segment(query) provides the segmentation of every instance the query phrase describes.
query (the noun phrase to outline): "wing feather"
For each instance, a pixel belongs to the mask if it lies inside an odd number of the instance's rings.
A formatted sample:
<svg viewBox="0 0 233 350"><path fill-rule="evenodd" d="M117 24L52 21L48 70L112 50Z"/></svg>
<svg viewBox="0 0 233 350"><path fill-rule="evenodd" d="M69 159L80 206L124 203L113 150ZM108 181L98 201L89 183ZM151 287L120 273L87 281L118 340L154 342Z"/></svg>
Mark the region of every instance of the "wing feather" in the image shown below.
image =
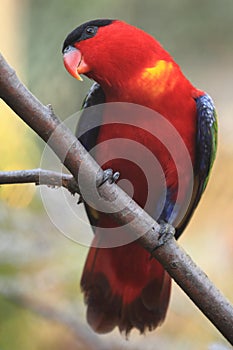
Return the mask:
<svg viewBox="0 0 233 350"><path fill-rule="evenodd" d="M76 131L76 136L82 144L87 150L88 152L96 145L98 137L101 122L102 118L102 107L94 108L90 108L102 104L105 102L105 97L104 93L102 89L98 83L94 83L90 89L84 101L82 106L83 110L78 123ZM98 215L99 215L98 211L84 203L87 214L89 220L92 226L93 230L96 226L98 222Z"/></svg>
<svg viewBox="0 0 233 350"><path fill-rule="evenodd" d="M187 212L184 218L177 229L176 234L176 238L178 238L186 226L199 202L208 182L212 166L215 159L217 147L217 115L215 107L213 102L211 98L208 94L205 94L196 98L197 116L197 126L196 149L196 161L194 171L194 187L191 201Z"/></svg>

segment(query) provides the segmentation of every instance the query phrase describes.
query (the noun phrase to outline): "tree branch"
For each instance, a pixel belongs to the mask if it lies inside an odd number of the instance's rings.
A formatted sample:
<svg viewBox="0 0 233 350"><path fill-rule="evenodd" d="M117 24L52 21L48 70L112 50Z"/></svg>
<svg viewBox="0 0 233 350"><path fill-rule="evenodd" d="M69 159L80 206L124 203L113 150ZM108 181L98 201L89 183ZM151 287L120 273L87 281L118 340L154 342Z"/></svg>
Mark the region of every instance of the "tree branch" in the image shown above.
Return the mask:
<svg viewBox="0 0 233 350"><path fill-rule="evenodd" d="M171 276L181 287L184 291L233 346L233 334L232 330L233 318L233 308L229 302L211 282L177 243L172 235L161 245L159 229L161 227L145 212L125 193L116 185L106 182L99 189L100 196L106 199L103 208L113 212L113 217L119 222L123 224L128 224L133 232L139 240L140 244L146 249L161 263ZM18 79L16 75L12 69L0 55L0 95L5 102L50 146L77 181L81 164L84 177L83 182L87 189L91 185L94 173L98 183L103 177L103 172L76 138L59 120L54 114L50 107L42 105L26 88Z"/></svg>
<svg viewBox="0 0 233 350"><path fill-rule="evenodd" d="M50 187L61 187L61 186L65 188L73 195L76 193L80 194L78 184L72 175L68 174L62 174L58 172L46 170L38 168L38 169L25 170L11 171L0 171L0 185L7 184L12 184L33 183L36 185L46 185Z"/></svg>

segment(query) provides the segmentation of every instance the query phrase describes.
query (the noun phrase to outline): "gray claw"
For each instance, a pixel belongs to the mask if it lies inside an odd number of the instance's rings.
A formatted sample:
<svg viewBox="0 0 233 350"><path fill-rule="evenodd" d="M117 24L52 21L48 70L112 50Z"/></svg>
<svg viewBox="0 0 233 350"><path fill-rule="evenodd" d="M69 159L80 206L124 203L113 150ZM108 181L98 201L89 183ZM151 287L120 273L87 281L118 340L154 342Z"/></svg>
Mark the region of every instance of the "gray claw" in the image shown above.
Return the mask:
<svg viewBox="0 0 233 350"><path fill-rule="evenodd" d="M175 228L170 224L162 220L160 220L159 223L160 227L159 232L159 237L157 246L153 249L151 253L160 247L166 244L166 242L170 239L174 237L175 233Z"/></svg>
<svg viewBox="0 0 233 350"><path fill-rule="evenodd" d="M79 198L77 203L78 205L82 203L84 203L83 199L81 195L79 195Z"/></svg>
<svg viewBox="0 0 233 350"><path fill-rule="evenodd" d="M106 181L109 181L110 184L111 182L111 184L116 182L119 178L120 177L120 173L119 172L115 172L115 174L112 169L109 168L109 169L104 170L103 173L103 177L100 183L96 185L99 187L103 185Z"/></svg>
<svg viewBox="0 0 233 350"><path fill-rule="evenodd" d="M170 224L162 220L158 223L160 224L159 237L159 246L161 246L165 244L170 238L174 237L175 233L175 228Z"/></svg>

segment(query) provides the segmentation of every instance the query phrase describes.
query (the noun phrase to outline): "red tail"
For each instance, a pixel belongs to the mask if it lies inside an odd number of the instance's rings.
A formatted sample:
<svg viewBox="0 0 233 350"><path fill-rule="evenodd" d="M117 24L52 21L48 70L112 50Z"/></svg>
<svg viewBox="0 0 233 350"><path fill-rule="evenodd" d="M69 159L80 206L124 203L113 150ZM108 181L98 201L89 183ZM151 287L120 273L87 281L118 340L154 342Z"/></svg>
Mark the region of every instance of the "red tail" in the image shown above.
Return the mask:
<svg viewBox="0 0 233 350"><path fill-rule="evenodd" d="M170 293L171 281L169 276L160 264L155 259L151 259L150 254L141 247L137 241L124 246L113 248L91 248L89 252L81 281L81 286L85 296L85 301L87 305L87 319L92 328L97 332L102 333L110 332L117 325L121 331L129 333L132 328L136 328L143 332L147 329L151 330L155 328L164 320L168 305Z"/></svg>

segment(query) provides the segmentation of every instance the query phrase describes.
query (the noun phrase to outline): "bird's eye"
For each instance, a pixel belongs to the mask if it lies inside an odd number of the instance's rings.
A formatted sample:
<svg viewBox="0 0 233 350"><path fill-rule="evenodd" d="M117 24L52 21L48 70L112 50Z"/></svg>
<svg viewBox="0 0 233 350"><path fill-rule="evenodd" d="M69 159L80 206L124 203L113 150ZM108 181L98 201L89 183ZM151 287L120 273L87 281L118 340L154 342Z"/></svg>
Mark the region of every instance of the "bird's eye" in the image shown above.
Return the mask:
<svg viewBox="0 0 233 350"><path fill-rule="evenodd" d="M86 33L88 36L92 36L95 35L96 31L96 27L90 26L86 28Z"/></svg>

